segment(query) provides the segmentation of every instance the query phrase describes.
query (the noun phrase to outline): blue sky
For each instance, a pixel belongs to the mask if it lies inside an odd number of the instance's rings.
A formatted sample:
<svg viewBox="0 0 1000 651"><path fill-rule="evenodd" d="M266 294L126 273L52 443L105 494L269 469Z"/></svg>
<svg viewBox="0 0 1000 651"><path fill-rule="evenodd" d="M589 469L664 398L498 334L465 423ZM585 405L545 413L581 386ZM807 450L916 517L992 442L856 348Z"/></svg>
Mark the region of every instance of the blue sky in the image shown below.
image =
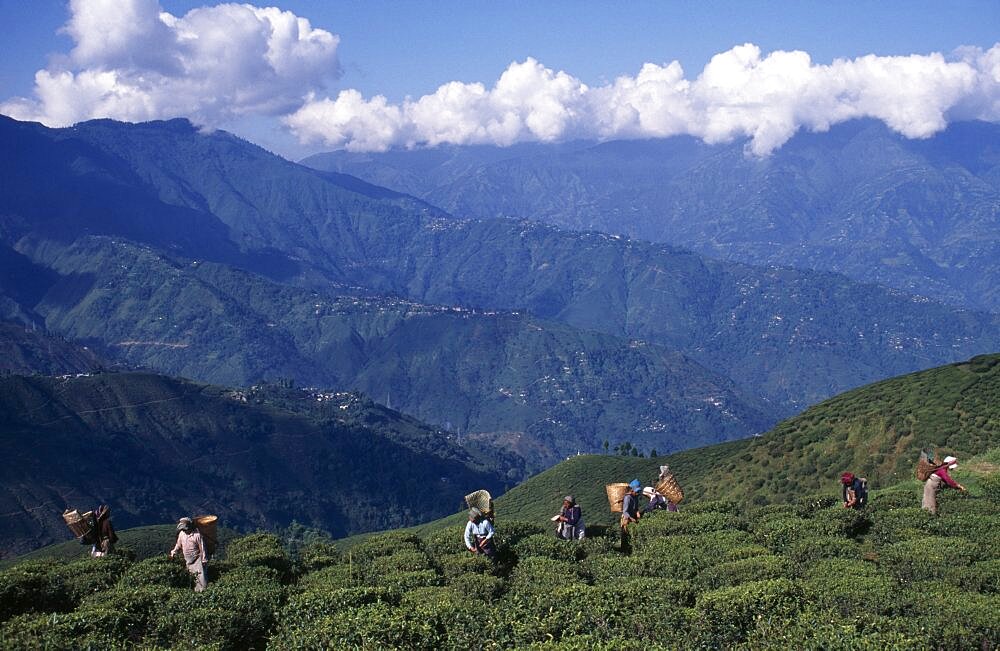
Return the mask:
<svg viewBox="0 0 1000 651"><path fill-rule="evenodd" d="M749 73L743 84L759 87L785 74L802 76L802 62L781 62L770 53L800 50L809 54L809 69L823 77L822 87L840 98L853 94L857 69L829 71L822 67L838 59L923 55L939 51L952 63L956 47L970 46L987 55L1000 38L1000 2L565 2L429 2L370 0L363 2L279 0L257 6L273 5L340 39L286 76L261 83L261 95L241 104L248 82L234 73L198 78L198 91L185 104L160 101L154 89L126 86L129 101L99 101L81 73L117 69L119 85L130 75L147 83L151 73L166 74L161 62L135 62L157 37L146 33L122 46L137 50L104 57L97 47L70 55L81 40L128 28L97 1L78 0L77 13L96 7L95 16L72 35L58 31L72 16L67 3L56 0L0 0L0 20L11 26L0 59L0 101L23 98L19 103L0 104L6 113L53 123L98 116L102 111L124 120L164 117L187 110L195 121L236 131L290 157L341 146L358 149L457 142L493 142L501 144L530 139L553 140L577 136L612 137L660 136L693 131L695 122L717 113L718 101L741 104L771 100L751 93L706 100L704 88L678 86L695 82L714 55L730 52ZM791 129L818 128L847 116L874 114L907 135L921 138L941 122L932 114L909 118L880 113L869 106L893 100L892 89L856 107L831 106L821 115L783 99L780 111L761 118L741 116L694 134L710 140L746 136L761 139L764 154ZM984 91L971 100L967 73L952 66L945 71L956 79L929 90L946 122L952 114L991 120L994 108L982 108ZM610 88L621 75L637 79L643 63L665 67L675 60L684 69L681 77L658 70L657 84L673 89L653 106L638 107L635 88L588 94L595 88ZM40 100L34 77L37 70L71 71L74 77L55 90L47 105ZM438 99L419 108L415 102L453 81L463 82L464 99ZM159 8L178 18L211 2L184 0L159 0ZM977 75L989 77L994 57L964 57ZM213 83L233 101L225 108L204 99ZM519 91L490 94L506 70ZM173 75L162 92L176 98L180 87L195 92ZM453 131L427 116L431 110L464 127ZM513 117L503 113L515 96L525 101ZM586 123L602 123L600 132L587 133ZM751 42L759 53L732 50ZM800 96L814 91L818 82L797 90ZM253 47L249 36L232 47ZM378 94L386 98L385 106L370 103ZM622 107L638 111L636 116L621 116ZM606 112L596 102L607 102L615 107ZM101 86L120 99L120 89ZM357 90L358 96L340 96L344 90ZM472 122L494 125L478 129Z"/></svg>

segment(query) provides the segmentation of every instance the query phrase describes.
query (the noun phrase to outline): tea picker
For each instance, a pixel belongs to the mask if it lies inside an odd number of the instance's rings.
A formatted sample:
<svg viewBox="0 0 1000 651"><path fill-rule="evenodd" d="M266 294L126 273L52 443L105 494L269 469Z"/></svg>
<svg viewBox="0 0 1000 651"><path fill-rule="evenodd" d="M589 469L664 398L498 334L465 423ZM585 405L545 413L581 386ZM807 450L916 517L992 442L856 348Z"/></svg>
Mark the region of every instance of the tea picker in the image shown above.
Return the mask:
<svg viewBox="0 0 1000 651"><path fill-rule="evenodd" d="M110 508L106 505L100 505L97 509L81 514L75 509L67 509L63 514L63 519L71 531L81 544L91 545L90 556L95 557L102 557L112 553L118 539L110 518Z"/></svg>

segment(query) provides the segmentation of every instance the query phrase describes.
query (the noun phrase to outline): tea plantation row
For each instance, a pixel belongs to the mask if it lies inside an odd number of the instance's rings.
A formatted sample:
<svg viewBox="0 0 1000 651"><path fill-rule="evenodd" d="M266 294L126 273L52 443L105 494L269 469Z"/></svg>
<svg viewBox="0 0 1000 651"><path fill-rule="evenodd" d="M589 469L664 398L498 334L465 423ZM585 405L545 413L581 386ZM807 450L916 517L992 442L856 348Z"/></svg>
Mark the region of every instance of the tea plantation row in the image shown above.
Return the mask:
<svg viewBox="0 0 1000 651"><path fill-rule="evenodd" d="M595 527L584 543L558 542L545 525L499 519L500 561L495 565L464 550L459 526L422 537L402 532L379 535L341 553L328 544L312 545L292 560L273 534L253 534L231 542L224 560L212 561L209 590L197 595L182 565L163 556L132 563L121 556L71 562L29 561L0 572L0 646L5 649L159 647L197 646L220 649L435 648L547 648L570 649L733 648L994 649L1000 639L1000 475L983 478L977 497L944 494L939 518L919 510L916 489L879 493L865 512L842 509L834 498L823 496L753 509L722 500L692 505L679 514L657 513L634 525L623 552L616 532Z"/></svg>

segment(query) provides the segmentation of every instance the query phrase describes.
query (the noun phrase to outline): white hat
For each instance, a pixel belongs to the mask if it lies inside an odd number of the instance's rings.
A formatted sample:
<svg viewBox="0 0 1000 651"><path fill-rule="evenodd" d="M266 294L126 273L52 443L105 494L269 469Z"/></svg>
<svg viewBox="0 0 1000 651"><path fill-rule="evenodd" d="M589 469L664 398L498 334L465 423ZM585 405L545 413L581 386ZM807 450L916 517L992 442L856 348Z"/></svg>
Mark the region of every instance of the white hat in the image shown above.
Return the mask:
<svg viewBox="0 0 1000 651"><path fill-rule="evenodd" d="M946 465L951 464L957 461L958 460L956 457L952 456L946 456L942 462Z"/></svg>
<svg viewBox="0 0 1000 651"><path fill-rule="evenodd" d="M656 490L652 487L646 486L642 491L645 496L649 498L653 498L656 494Z"/></svg>

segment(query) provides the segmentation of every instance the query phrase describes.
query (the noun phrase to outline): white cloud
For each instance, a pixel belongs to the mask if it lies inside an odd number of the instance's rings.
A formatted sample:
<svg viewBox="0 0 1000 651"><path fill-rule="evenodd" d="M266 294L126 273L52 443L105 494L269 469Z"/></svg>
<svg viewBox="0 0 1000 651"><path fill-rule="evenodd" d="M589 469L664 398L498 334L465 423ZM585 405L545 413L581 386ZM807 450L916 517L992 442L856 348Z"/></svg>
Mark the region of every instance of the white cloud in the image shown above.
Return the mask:
<svg viewBox="0 0 1000 651"><path fill-rule="evenodd" d="M1000 120L1000 43L989 50L962 47L949 58L939 54L882 57L871 55L817 66L804 51L777 51L764 56L756 45L745 44L714 56L696 79L687 80L678 61L663 65L646 63L635 77L622 76L609 85L592 88L567 73L552 71L533 59L512 63L490 90L480 83L448 82L432 94L393 105L380 95L367 100L354 90L342 91L336 99L312 97L298 110L283 119L302 142L352 150L383 150L393 147L433 146L441 143L509 145L521 141L554 141L578 137L602 139L659 137L689 133L712 144L749 136L749 152L764 157L803 128L822 132L837 123L856 118L877 118L908 138L925 138L944 128L950 119Z"/></svg>
<svg viewBox="0 0 1000 651"><path fill-rule="evenodd" d="M695 78L688 79L679 62L643 64L639 72L593 88L565 71L556 72L532 58L510 64L491 87L483 83L448 82L429 95L397 103L349 89L329 98L326 87L338 76L338 37L289 12L243 4L204 6L177 17L164 11L157 0L70 0L71 17L63 30L75 41L72 51L36 73L34 96L0 102L0 113L57 127L100 116L132 121L183 116L205 126L219 126L256 116L276 116L303 143L365 152L449 143L510 145L516 142L658 137L686 134L714 143L749 137L748 152L764 157L802 129L822 131L837 123L856 118L877 118L908 138L929 137L957 118L1000 121L1000 43L987 50L965 46L948 55L866 56L818 65L803 51L764 52L749 42L715 55Z"/></svg>
<svg viewBox="0 0 1000 651"><path fill-rule="evenodd" d="M0 105L0 111L18 119L41 121L54 127L100 116L132 121L183 116L210 127L236 117L253 114L278 115L297 109L308 92L322 91L338 75L337 48L340 37L310 25L308 20L274 7L260 8L244 4L225 4L194 9L180 18L163 11L157 0L71 0L71 18L63 30L73 38L76 47L58 65L37 72L34 98L14 98Z"/></svg>

